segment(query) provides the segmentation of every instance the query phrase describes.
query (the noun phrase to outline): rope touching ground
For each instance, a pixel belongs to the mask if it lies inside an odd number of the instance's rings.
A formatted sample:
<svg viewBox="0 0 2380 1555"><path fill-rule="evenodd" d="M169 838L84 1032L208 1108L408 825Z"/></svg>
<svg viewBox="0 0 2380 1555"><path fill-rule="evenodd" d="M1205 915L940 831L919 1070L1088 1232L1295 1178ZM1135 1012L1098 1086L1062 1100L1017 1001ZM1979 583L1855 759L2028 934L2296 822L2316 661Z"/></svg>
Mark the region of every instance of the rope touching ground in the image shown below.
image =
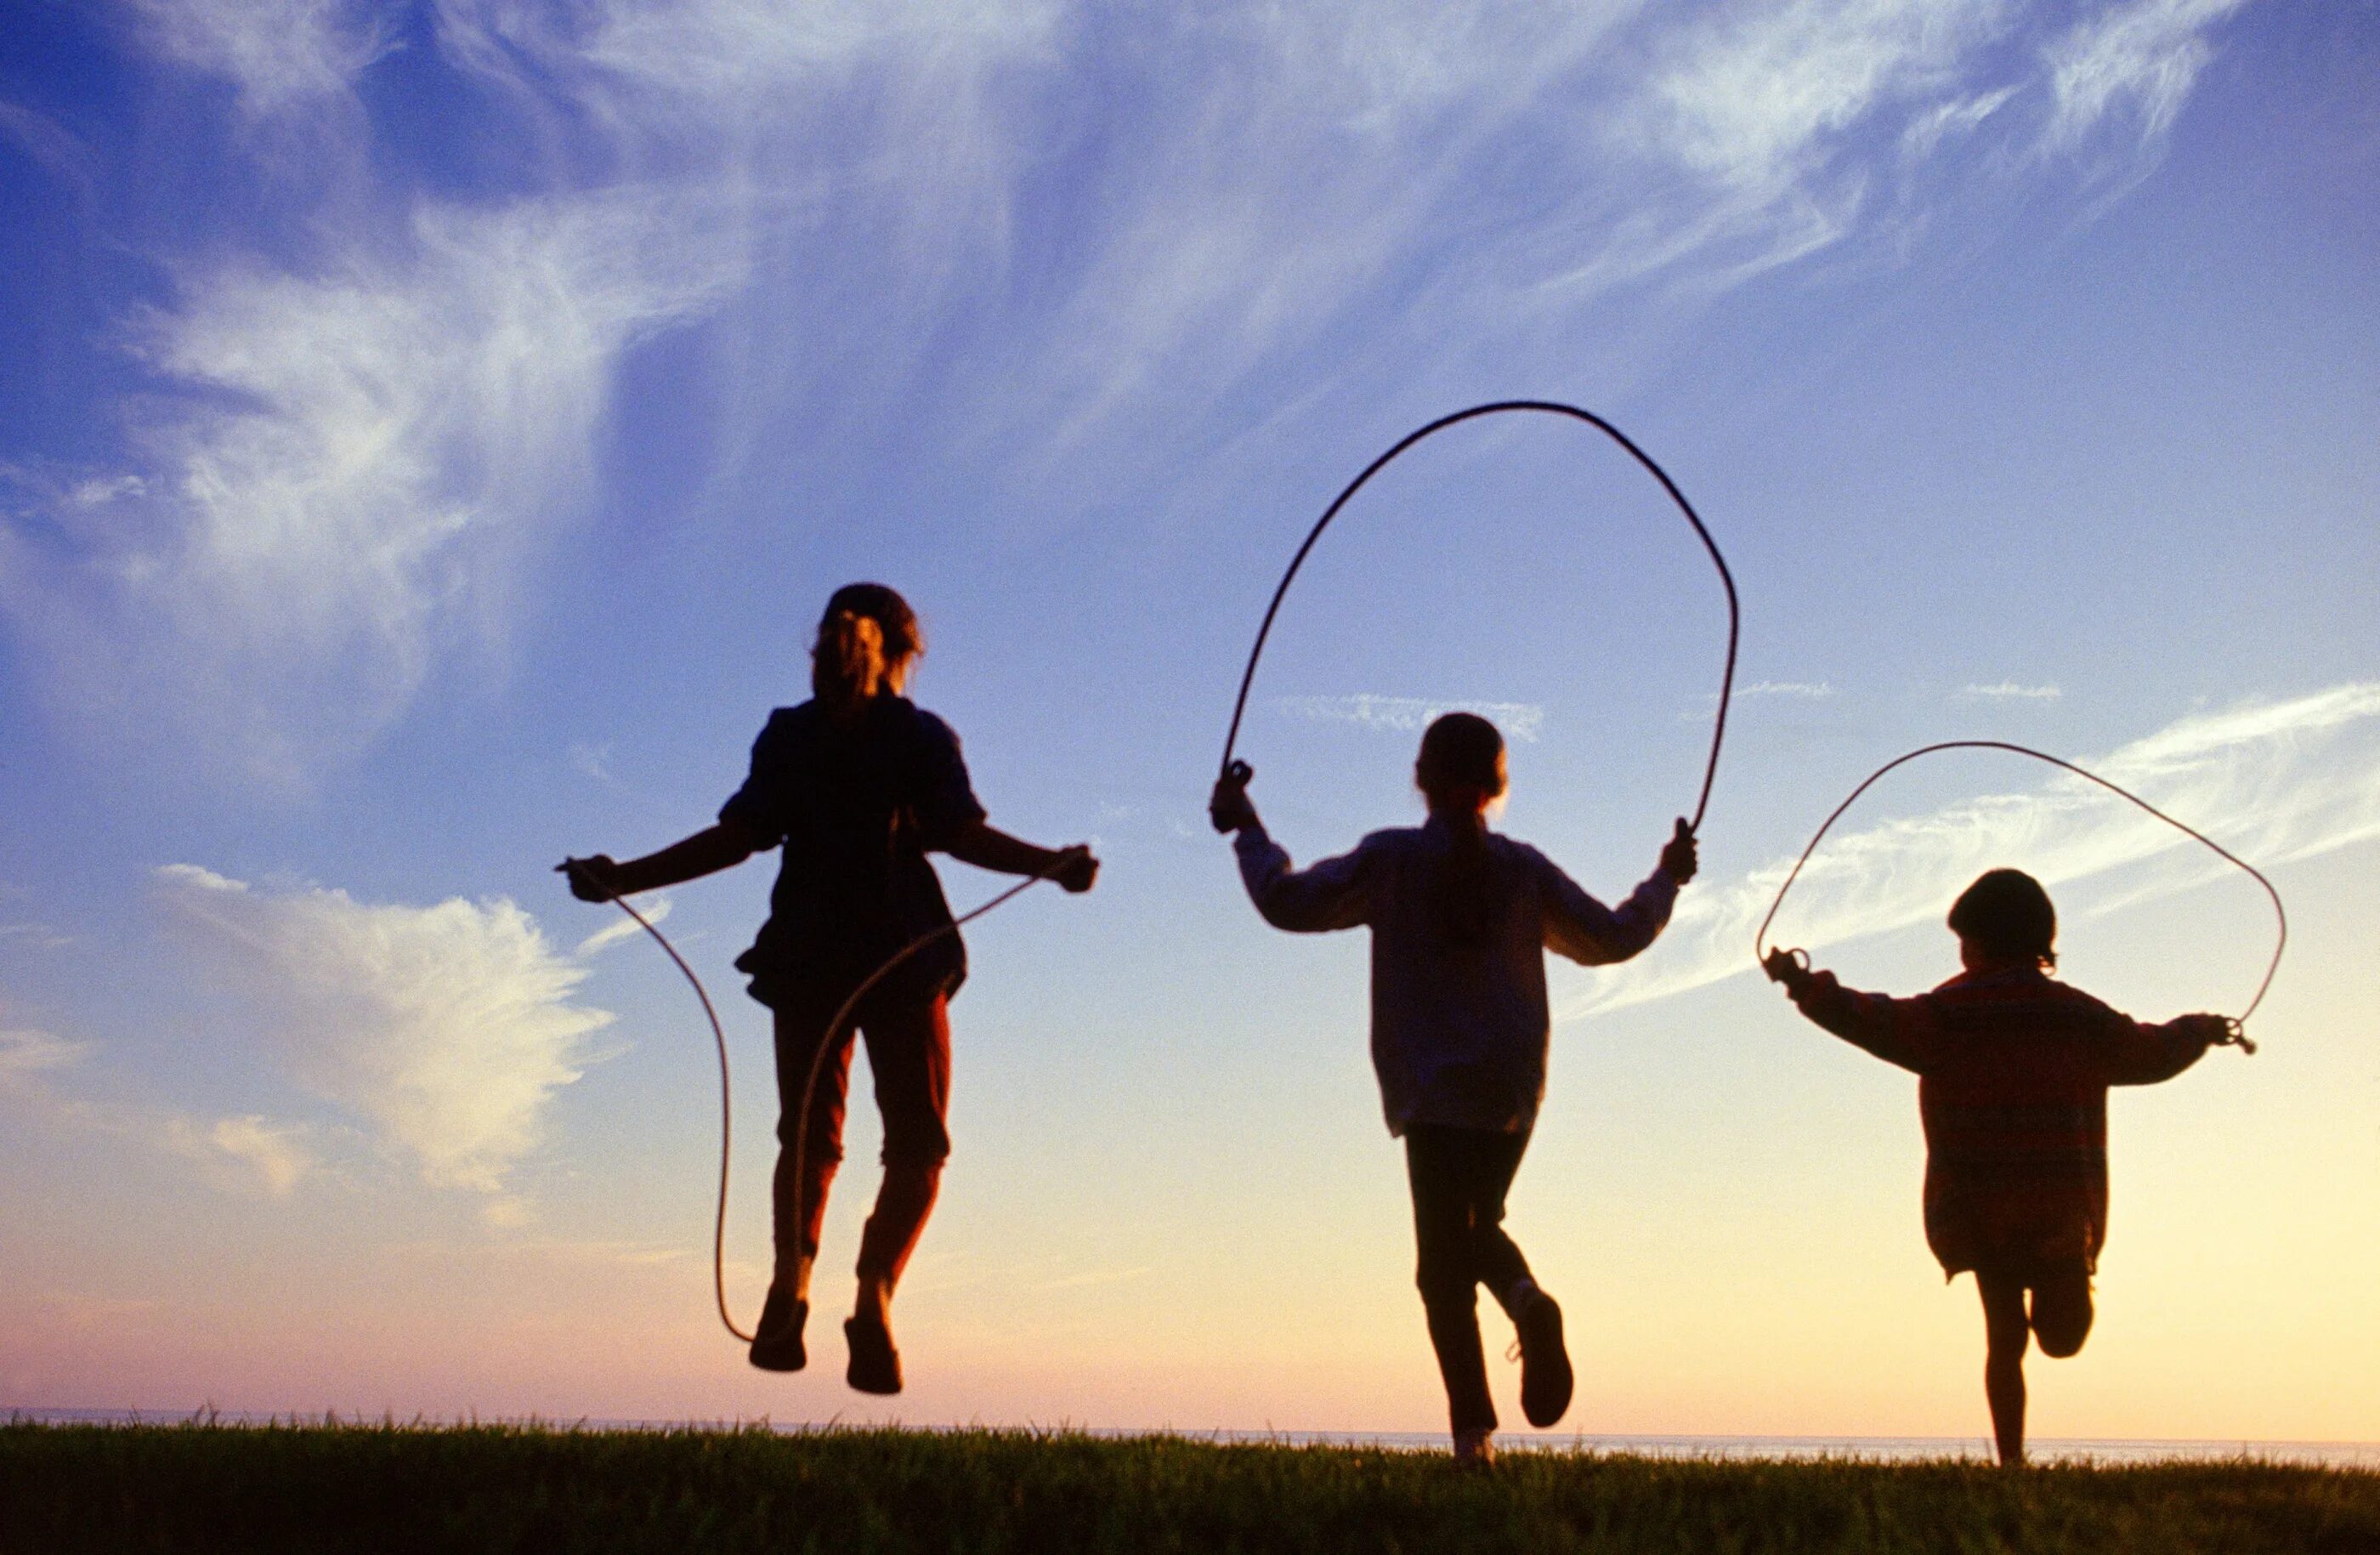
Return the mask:
<svg viewBox="0 0 2380 1555"><path fill-rule="evenodd" d="M660 945L697 994L713 1035L719 1065L721 1088L721 1148L718 1193L713 1232L714 1296L719 1318L729 1333L740 1342L750 1343L756 1335L735 1324L724 1292L723 1243L732 1157L732 1095L729 1057L723 1028L701 979L659 929L631 905L569 860L565 866L575 878L589 880ZM862 997L911 955L942 937L980 917L1052 875L1071 858L1073 850L1066 850L1043 872L1027 878L960 917L914 939L869 975L843 1003L830 1022L806 1080L794 1143L794 1160L801 1161L807 1144L807 1125L815 1087L825 1056ZM800 1173L796 1171L794 1204L795 1228L801 1226Z"/></svg>
<svg viewBox="0 0 2380 1555"><path fill-rule="evenodd" d="M1893 759L1871 773L1828 816L1786 877L1755 935L1755 962L1766 961L1766 937L1790 889L1828 831L1863 794L1892 770L1924 756L1950 749L1992 749L2017 754L2053 765L2106 789L2205 845L2252 878L2269 896L2277 917L2277 935L2273 955L2254 993L2240 1015L2229 1018L2229 1039L2252 1055L2256 1047L2244 1035L2244 1024L2261 1003L2278 969L2288 939L2288 921L2280 895L2267 878L2258 869L2194 828L2162 810L2118 784L2070 761L2028 747L1995 740L1956 740L1927 745ZM1790 952L1806 964L1806 952Z"/></svg>
<svg viewBox="0 0 2380 1555"><path fill-rule="evenodd" d="M1725 559L1691 504L1660 466L1610 422L1589 411L1557 401L1509 400L1482 404L1441 417L1405 436L1365 468L1330 504L1298 549L1269 603L1244 674L1228 730L1220 770L1225 776L1250 776L1245 763L1234 763L1233 755L1256 671L1273 623L1292 582L1322 534L1345 505L1376 474L1411 447L1442 430L1479 418L1507 412L1531 412L1557 415L1581 421L1606 434L1658 480L1694 528L1718 571L1725 591L1729 614L1728 644L1709 755L1688 831L1698 833L1709 800L1730 708L1740 630L1740 609L1735 585Z"/></svg>

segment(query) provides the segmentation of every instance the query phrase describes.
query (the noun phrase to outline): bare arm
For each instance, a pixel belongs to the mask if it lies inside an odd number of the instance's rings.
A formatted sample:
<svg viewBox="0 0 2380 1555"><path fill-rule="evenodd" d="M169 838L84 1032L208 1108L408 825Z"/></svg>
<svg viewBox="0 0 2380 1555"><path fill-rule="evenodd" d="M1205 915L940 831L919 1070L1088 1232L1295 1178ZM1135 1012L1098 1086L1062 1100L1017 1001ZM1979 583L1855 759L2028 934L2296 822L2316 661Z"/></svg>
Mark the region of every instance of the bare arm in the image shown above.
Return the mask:
<svg viewBox="0 0 2380 1555"><path fill-rule="evenodd" d="M757 851L756 842L741 825L723 820L656 852L622 864L602 854L568 861L560 867L568 877L574 895L584 901L599 902L682 883L738 865Z"/></svg>
<svg viewBox="0 0 2380 1555"><path fill-rule="evenodd" d="M1012 875L1035 876L1056 870L1051 877L1070 892L1079 893L1091 889L1099 866L1087 845L1051 851L1023 841L977 819L965 825L949 838L943 848L951 856L978 868Z"/></svg>

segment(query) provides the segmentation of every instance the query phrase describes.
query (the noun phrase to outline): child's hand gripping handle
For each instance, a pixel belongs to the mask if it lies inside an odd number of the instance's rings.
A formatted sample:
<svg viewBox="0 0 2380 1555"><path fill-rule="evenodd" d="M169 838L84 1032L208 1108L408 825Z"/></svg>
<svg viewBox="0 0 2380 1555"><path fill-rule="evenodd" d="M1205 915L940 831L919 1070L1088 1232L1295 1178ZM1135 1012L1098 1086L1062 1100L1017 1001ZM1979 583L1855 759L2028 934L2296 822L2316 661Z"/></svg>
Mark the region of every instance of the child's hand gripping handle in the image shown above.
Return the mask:
<svg viewBox="0 0 2380 1555"><path fill-rule="evenodd" d="M1762 964L1763 969L1771 980L1784 984L1790 993L1812 976L1812 962L1807 951L1801 949L1771 948Z"/></svg>
<svg viewBox="0 0 2380 1555"><path fill-rule="evenodd" d="M1698 871L1698 847L1693 826L1682 816L1676 821L1673 836L1662 848L1658 866L1680 885L1690 882Z"/></svg>
<svg viewBox="0 0 2380 1555"><path fill-rule="evenodd" d="M2210 1039L2210 1046L2237 1046L2247 1055L2252 1056L2257 1051L2255 1043L2245 1036L2243 1022L2237 1017L2216 1016L2223 1024L2223 1034Z"/></svg>
<svg viewBox="0 0 2380 1555"><path fill-rule="evenodd" d="M1257 816L1246 791L1253 775L1253 768L1244 760L1234 759L1228 764L1218 780L1210 796L1209 808L1210 821L1218 832L1229 834L1257 823Z"/></svg>
<svg viewBox="0 0 2380 1555"><path fill-rule="evenodd" d="M583 858L566 858L554 869L565 875L574 896L584 902L601 903L617 900L620 894L615 885L616 863L607 855L599 854Z"/></svg>

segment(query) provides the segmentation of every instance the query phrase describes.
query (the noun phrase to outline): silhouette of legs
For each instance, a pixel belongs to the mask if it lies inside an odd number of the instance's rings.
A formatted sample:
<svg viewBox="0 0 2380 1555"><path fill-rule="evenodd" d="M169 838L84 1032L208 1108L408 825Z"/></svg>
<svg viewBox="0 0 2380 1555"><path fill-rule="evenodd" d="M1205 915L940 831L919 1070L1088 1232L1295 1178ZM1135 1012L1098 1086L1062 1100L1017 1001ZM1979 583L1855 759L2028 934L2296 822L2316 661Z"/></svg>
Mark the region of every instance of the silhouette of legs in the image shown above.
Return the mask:
<svg viewBox="0 0 2380 1555"><path fill-rule="evenodd" d="M855 1023L867 1043L875 1095L884 1124L884 1177L863 1236L858 1267L861 1308L878 1317L914 1250L938 1193L940 1173L950 1148L945 1123L951 1074L947 1001L939 994L928 1002L866 1001ZM806 1297L809 1266L817 1253L828 1194L842 1159L853 1033L846 1027L820 1065L800 1160L794 1158L795 1110L837 1002L808 1001L780 1011L776 1021L781 1150L773 1182L779 1278L795 1282L797 1294ZM795 1192L798 1186L800 1225L795 1225Z"/></svg>
<svg viewBox="0 0 2380 1555"><path fill-rule="evenodd" d="M1484 1283L1512 1315L1531 1276L1524 1256L1501 1227L1507 1193L1527 1144L1527 1136L1415 1124L1404 1132L1417 1244L1416 1281L1449 1400L1451 1428L1459 1439L1493 1430L1498 1420L1489 1396L1476 1312L1476 1289Z"/></svg>
<svg viewBox="0 0 2380 1555"><path fill-rule="evenodd" d="M778 1009L774 1024L780 1115L777 1131L781 1147L772 1179L772 1202L777 1283L788 1286L798 1299L807 1299L811 1267L818 1250L828 1195L843 1156L841 1141L845 1114L852 1041L848 1029L837 1035L833 1050L820 1061L819 1051L834 1004L812 1001ZM819 1066L806 1129L797 1129L797 1111L814 1061ZM798 1133L803 1155L795 1157Z"/></svg>
<svg viewBox="0 0 2380 1555"><path fill-rule="evenodd" d="M1987 1348L1984 1380L1998 1458L2003 1466L2022 1464L2027 1397L2022 1365L2030 1338L2022 1276L1980 1269L1974 1272L1985 1313Z"/></svg>
<svg viewBox="0 0 2380 1555"><path fill-rule="evenodd" d="M2053 1358L2070 1358L2082 1348L2095 1318L2088 1270L2079 1263L2041 1274L2033 1284L2030 1313L2032 1330L2043 1354Z"/></svg>
<svg viewBox="0 0 2380 1555"><path fill-rule="evenodd" d="M884 1306L916 1247L938 1194L940 1176L951 1148L946 1124L951 1075L951 1054L946 999L938 995L927 1005L905 1003L868 1012L863 1025L877 1101L884 1123L883 1176L873 1210L864 1230L857 1268L861 1313L881 1319Z"/></svg>
<svg viewBox="0 0 2380 1555"><path fill-rule="evenodd" d="M2022 1367L2030 1339L2038 1338L2043 1354L2054 1358L2069 1358L2082 1350L2095 1318L2089 1268L2080 1261L2023 1274L2006 1269L1979 1269L1974 1272L1985 1318L1987 1346L1985 1382L2000 1463L2013 1467L2023 1463L2027 1394Z"/></svg>

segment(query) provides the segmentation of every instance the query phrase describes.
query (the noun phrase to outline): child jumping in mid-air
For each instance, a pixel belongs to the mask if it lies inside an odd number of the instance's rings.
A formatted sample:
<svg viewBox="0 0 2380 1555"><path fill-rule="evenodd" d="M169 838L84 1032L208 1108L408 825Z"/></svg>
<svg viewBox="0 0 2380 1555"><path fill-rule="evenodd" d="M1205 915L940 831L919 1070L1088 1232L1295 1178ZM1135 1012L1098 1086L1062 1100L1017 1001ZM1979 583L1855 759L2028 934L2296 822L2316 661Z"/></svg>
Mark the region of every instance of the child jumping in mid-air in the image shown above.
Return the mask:
<svg viewBox="0 0 2380 1555"><path fill-rule="evenodd" d="M837 1008L897 952L953 921L927 854L936 850L995 872L1050 875L1072 893L1091 889L1099 865L1086 846L1053 853L989 826L950 727L901 695L923 644L916 615L894 589L865 582L839 589L828 602L812 651L812 699L772 713L753 747L749 775L710 828L650 856L621 864L601 855L565 864L575 895L593 902L693 880L782 844L783 856L767 921L736 966L750 976L752 996L774 1009L782 1145L774 1177L775 1270L748 1353L751 1365L781 1372L803 1367L810 1278L830 1185L840 1161L853 1029L864 1036L883 1128L883 1180L861 1239L856 1311L846 1325L849 1385L868 1393L898 1393L902 1368L889 1327L888 1302L929 1215L950 1146L946 1126L952 1057L946 1004L965 975L965 953L955 931L935 937L869 990L842 1029L827 1029ZM796 1129L802 1091L815 1063L820 1071L806 1129Z"/></svg>
<svg viewBox="0 0 2380 1555"><path fill-rule="evenodd" d="M2052 1358L2078 1354L2094 1321L2091 1281L2104 1240L2107 1215L2106 1096L2109 1086L2155 1084L2180 1074L2231 1033L2222 1015L2187 1014L2159 1027L2141 1024L2046 974L2055 964L2056 912L2043 887L2021 870L1990 869L1961 894L1948 915L1965 970L1928 993L1903 1000L1856 991L1773 949L1764 966L1812 1022L1878 1057L1916 1073L1928 1159L1923 1197L1927 1242L1949 1277L1973 1270L1986 1324L1985 1391L2001 1463L2022 1464L2026 1393L2022 1367L2030 1337Z"/></svg>
<svg viewBox="0 0 2380 1555"><path fill-rule="evenodd" d="M1503 739L1488 720L1460 711L1437 719L1425 733L1415 774L1429 812L1423 827L1374 832L1353 852L1299 871L1266 832L1246 792L1245 768L1217 782L1209 809L1217 829L1232 832L1245 885L1265 920L1288 931L1371 929L1372 1051L1390 1132L1404 1138L1418 1249L1417 1282L1447 1393L1456 1457L1469 1464L1491 1462L1495 1424L1475 1309L1477 1286L1485 1285L1514 1322L1521 1345L1523 1413L1540 1429L1559 1421L1574 1386L1558 1304L1536 1283L1522 1252L1501 1228L1507 1195L1543 1099L1549 1031L1543 951L1551 949L1586 966L1621 962L1646 948L1667 923L1677 892L1696 871L1695 842L1682 820L1654 872L1617 911L1604 907L1538 851L1489 831L1487 814L1508 786Z"/></svg>

